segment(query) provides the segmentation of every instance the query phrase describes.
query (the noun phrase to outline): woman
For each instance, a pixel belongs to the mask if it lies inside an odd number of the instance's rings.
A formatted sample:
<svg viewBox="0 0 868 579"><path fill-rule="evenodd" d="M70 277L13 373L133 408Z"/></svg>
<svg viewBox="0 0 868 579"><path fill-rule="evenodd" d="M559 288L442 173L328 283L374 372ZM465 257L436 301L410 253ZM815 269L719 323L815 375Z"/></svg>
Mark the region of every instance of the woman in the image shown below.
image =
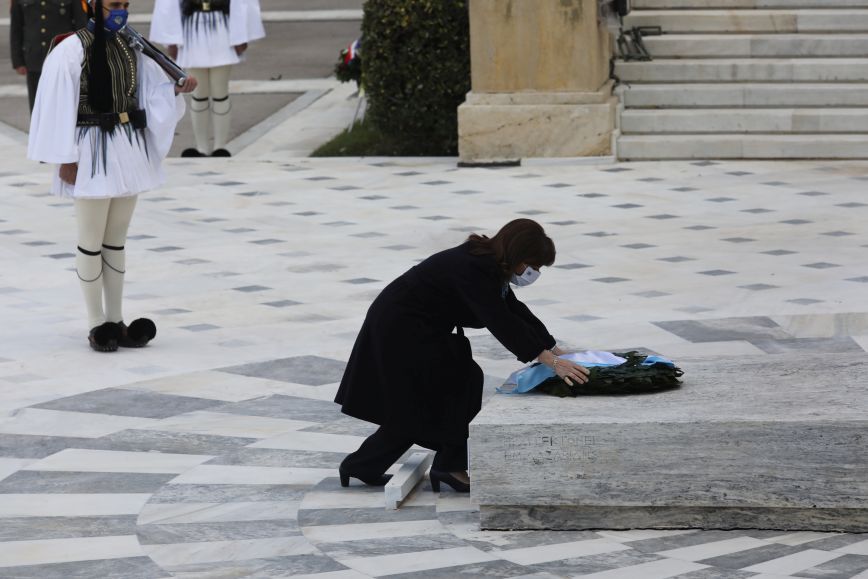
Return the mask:
<svg viewBox="0 0 868 579"><path fill-rule="evenodd" d="M199 83L192 96L191 115L196 147L183 150L182 157L228 157L232 154L225 148L229 140L231 103L229 93L229 83L232 66L241 62L249 43L265 37L259 0L155 0L149 39L167 45L169 55L198 79ZM210 138L213 131L213 146Z"/></svg>
<svg viewBox="0 0 868 579"><path fill-rule="evenodd" d="M468 492L467 459L468 425L481 408L483 371L472 359L469 341L463 336L462 327L486 328L523 363L535 359L550 366L562 379L586 383L588 369L557 357L563 353L542 323L516 297L508 285L528 286L539 277L541 266L550 266L555 260L555 246L539 224L526 218L507 223L493 238L473 234L460 246L432 255L388 285L370 307L346 368L336 399L345 414L380 425L357 451L347 456L340 466L341 485L347 486L350 476L370 485L383 486L390 478L383 473L414 444L437 451L430 473L433 491L438 492L442 481L458 492Z"/></svg>

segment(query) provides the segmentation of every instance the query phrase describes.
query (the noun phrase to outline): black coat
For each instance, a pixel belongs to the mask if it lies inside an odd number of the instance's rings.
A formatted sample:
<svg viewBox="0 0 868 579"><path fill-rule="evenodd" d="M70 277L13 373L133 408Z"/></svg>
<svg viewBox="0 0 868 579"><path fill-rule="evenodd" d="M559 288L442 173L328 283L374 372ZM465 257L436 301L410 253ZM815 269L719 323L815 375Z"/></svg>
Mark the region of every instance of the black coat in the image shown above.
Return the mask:
<svg viewBox="0 0 868 579"><path fill-rule="evenodd" d="M472 255L465 244L431 256L388 285L371 305L356 341L335 400L345 414L394 429L417 441L460 442L468 438L468 424L481 408L483 373L472 359L470 345L461 331L462 327L486 328L522 362L528 362L555 345L555 339L503 281L494 257Z"/></svg>

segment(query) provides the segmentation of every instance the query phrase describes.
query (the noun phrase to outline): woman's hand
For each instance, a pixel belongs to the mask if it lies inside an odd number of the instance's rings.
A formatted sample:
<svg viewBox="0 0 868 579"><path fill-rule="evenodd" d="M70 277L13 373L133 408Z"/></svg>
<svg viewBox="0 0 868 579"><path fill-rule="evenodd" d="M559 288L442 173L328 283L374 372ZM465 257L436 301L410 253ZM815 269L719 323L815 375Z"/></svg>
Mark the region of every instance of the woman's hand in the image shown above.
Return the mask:
<svg viewBox="0 0 868 579"><path fill-rule="evenodd" d="M71 185L75 185L76 180L77 176L77 163L69 163L60 165L59 174L60 179L66 183Z"/></svg>
<svg viewBox="0 0 868 579"><path fill-rule="evenodd" d="M557 347L552 350L546 350L537 358L540 362L551 367L557 376L563 379L569 385L576 383L583 384L587 382L589 378L589 370L583 366L574 363L568 360L558 357L557 353L559 350Z"/></svg>

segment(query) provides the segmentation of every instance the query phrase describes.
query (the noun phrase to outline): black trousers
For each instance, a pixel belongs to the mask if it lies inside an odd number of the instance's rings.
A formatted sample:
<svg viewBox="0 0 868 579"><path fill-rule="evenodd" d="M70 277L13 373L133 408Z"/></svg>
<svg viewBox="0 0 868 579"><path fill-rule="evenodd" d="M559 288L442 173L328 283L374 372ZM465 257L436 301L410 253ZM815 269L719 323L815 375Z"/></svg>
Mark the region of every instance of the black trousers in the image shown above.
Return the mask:
<svg viewBox="0 0 868 579"><path fill-rule="evenodd" d="M27 83L29 104L31 112L32 112L34 106L39 80L41 75L41 71L27 71Z"/></svg>
<svg viewBox="0 0 868 579"><path fill-rule="evenodd" d="M447 444L436 442L413 440L393 431L388 430L381 426L378 430L367 438L362 444L358 450L348 455L341 463L341 468L347 472L374 477L382 475L392 465L414 444L436 451L432 469L450 472L466 471L468 466L467 445L466 439L462 444Z"/></svg>

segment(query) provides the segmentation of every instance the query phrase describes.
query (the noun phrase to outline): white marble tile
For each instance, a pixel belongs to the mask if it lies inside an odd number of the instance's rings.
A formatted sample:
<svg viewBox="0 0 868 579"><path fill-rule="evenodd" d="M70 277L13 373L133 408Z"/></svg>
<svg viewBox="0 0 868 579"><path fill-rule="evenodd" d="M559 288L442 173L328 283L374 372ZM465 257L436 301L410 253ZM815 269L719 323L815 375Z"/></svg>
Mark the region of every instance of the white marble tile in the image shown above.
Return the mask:
<svg viewBox="0 0 868 579"><path fill-rule="evenodd" d="M695 533L695 530L664 530L642 529L619 531L597 531L597 534L602 536L608 539L623 543L628 543L634 541L674 536Z"/></svg>
<svg viewBox="0 0 868 579"><path fill-rule="evenodd" d="M316 426L319 423L255 416L249 416L227 413L200 411L196 411L160 420L145 428L149 430L154 430L246 438L266 438L312 426Z"/></svg>
<svg viewBox="0 0 868 579"><path fill-rule="evenodd" d="M8 567L106 559L114 559L141 556L144 554L135 535L98 537L53 539L4 542L0 544L0 567Z"/></svg>
<svg viewBox="0 0 868 579"><path fill-rule="evenodd" d="M672 549L655 553L662 556L689 561L698 561L710 558L739 552L768 545L766 542L750 537L738 537L733 539L729 539L687 547Z"/></svg>
<svg viewBox="0 0 868 579"><path fill-rule="evenodd" d="M371 539L381 539L419 535L441 534L447 532L438 519L430 520L351 524L331 525L325 525L305 528L304 533L305 537L314 542L338 542Z"/></svg>
<svg viewBox="0 0 868 579"><path fill-rule="evenodd" d="M364 441L364 437L310 432L292 432L259 441L251 445L252 448L263 448L296 450L343 452L353 452L359 448L360 444Z"/></svg>
<svg viewBox="0 0 868 579"><path fill-rule="evenodd" d="M292 577L296 579L369 579L370 576L351 569L335 571L320 573L295 575L276 575L275 578L283 579L285 577Z"/></svg>
<svg viewBox="0 0 868 579"><path fill-rule="evenodd" d="M436 501L436 513L443 513L461 511L478 511L479 508L477 504L474 504L470 495L461 493L447 493L445 492L440 494Z"/></svg>
<svg viewBox="0 0 868 579"><path fill-rule="evenodd" d="M11 434L98 438L121 430L145 427L156 422L152 419L111 415L32 408L24 408L11 417L0 420L0 433Z"/></svg>
<svg viewBox="0 0 868 579"><path fill-rule="evenodd" d="M523 548L504 550L497 552L498 556L514 563L522 565L530 565L553 561L626 550L631 548L617 542L606 539L593 539L564 543L559 543Z"/></svg>
<svg viewBox="0 0 868 579"><path fill-rule="evenodd" d="M167 544L163 545L143 545L142 549L159 565L170 570L173 567L185 565L223 561L232 561L312 554L317 552L316 548L301 536L277 537L278 538Z"/></svg>
<svg viewBox="0 0 868 579"><path fill-rule="evenodd" d="M746 571L758 573L771 573L785 575L792 575L819 565L840 557L845 553L824 551L813 549L809 549L804 551L781 557L743 568Z"/></svg>
<svg viewBox="0 0 868 579"><path fill-rule="evenodd" d="M709 566L691 562L671 559L667 559L610 570L575 576L587 579L665 579L707 568Z"/></svg>
<svg viewBox="0 0 868 579"><path fill-rule="evenodd" d="M0 518L21 517L70 517L137 514L152 495L143 493L129 494L81 494L69 493L67 494L0 494Z"/></svg>
<svg viewBox="0 0 868 579"><path fill-rule="evenodd" d="M216 522L249 521L259 521L297 518L298 504L293 502L285 501L260 501L256 502L204 503L151 503L144 506L140 513L137 521L139 525L152 524L178 524Z"/></svg>
<svg viewBox="0 0 868 579"><path fill-rule="evenodd" d="M154 452L136 452L80 449L66 449L27 466L24 470L84 472L152 473L181 473L213 458L213 456L202 455L177 454Z"/></svg>
<svg viewBox="0 0 868 579"><path fill-rule="evenodd" d="M838 536L838 533L829 533L804 531L785 534L777 537L764 538L765 541L792 546L796 546L823 539Z"/></svg>
<svg viewBox="0 0 868 579"><path fill-rule="evenodd" d="M0 458L0 482L4 479L30 464L37 461L38 459L1 458Z"/></svg>
<svg viewBox="0 0 868 579"><path fill-rule="evenodd" d="M291 485L312 485L317 483L325 477L335 475L335 469L329 469L289 467L232 466L222 465L201 465L189 470L171 481L170 484L212 484Z"/></svg>
<svg viewBox="0 0 868 579"><path fill-rule="evenodd" d="M864 555L868 555L868 538L866 540L851 544L840 548L835 550L835 552L849 554Z"/></svg>
<svg viewBox="0 0 868 579"><path fill-rule="evenodd" d="M353 558L341 559L340 562L356 570L374 577L402 573L407 573L491 561L496 560L495 556L471 547L454 548L361 558Z"/></svg>
<svg viewBox="0 0 868 579"><path fill-rule="evenodd" d="M179 376L172 376L130 384L124 388L135 390L143 390L168 394L234 402L270 395L281 386L279 382L254 378L218 371L202 371Z"/></svg>
<svg viewBox="0 0 868 579"><path fill-rule="evenodd" d="M300 508L305 510L322 509L367 508L381 508L385 509L385 498L383 493L359 492L349 488L339 493L322 491L312 491L307 493L303 499Z"/></svg>

